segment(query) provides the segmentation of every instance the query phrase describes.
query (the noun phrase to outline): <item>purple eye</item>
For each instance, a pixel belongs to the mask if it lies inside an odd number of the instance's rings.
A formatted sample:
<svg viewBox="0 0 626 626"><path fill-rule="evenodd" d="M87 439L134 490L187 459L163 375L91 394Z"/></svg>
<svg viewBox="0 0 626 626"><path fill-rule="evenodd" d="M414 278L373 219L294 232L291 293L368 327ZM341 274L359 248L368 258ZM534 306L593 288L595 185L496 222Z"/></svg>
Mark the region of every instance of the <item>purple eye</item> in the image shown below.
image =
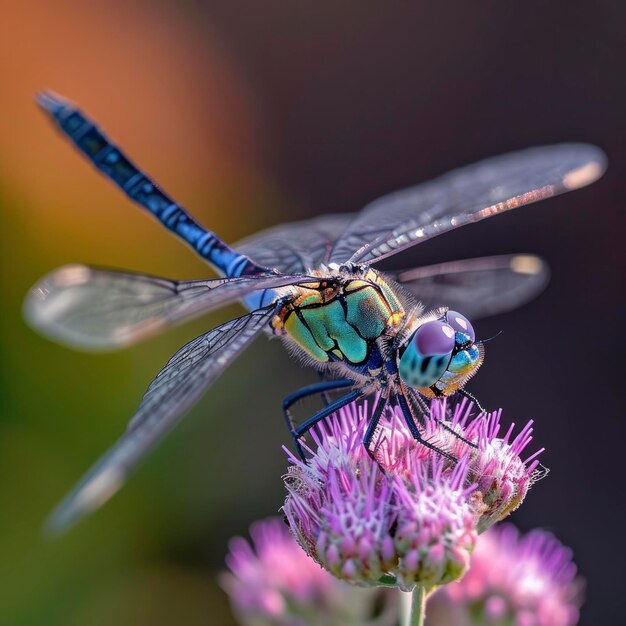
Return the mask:
<svg viewBox="0 0 626 626"><path fill-rule="evenodd" d="M455 332L451 325L437 320L424 323L415 333L414 342L416 347L420 355L425 356L449 354L454 349L455 343Z"/></svg>
<svg viewBox="0 0 626 626"><path fill-rule="evenodd" d="M471 342L475 342L475 332L472 325L466 317L455 311L449 310L447 313L448 324L457 332L463 333L468 336Z"/></svg>
<svg viewBox="0 0 626 626"><path fill-rule="evenodd" d="M439 320L433 320L425 323L417 329L399 361L399 374L403 381L415 389L426 389L438 381L444 374L450 362L455 345L455 331L450 325Z"/></svg>

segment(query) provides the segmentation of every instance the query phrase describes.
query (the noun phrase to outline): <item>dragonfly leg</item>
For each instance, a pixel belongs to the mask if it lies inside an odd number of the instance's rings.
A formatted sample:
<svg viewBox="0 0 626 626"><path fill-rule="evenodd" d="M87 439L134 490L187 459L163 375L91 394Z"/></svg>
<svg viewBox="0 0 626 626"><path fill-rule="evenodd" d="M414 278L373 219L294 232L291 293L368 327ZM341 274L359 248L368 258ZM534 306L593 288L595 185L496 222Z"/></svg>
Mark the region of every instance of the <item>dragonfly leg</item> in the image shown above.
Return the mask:
<svg viewBox="0 0 626 626"><path fill-rule="evenodd" d="M403 395L400 394L396 396L407 425L414 439L421 444L430 449L440 454L447 459L451 461L455 462L459 459L439 448L423 438L416 424L412 413L406 399Z"/></svg>
<svg viewBox="0 0 626 626"><path fill-rule="evenodd" d="M234 251L216 235L198 224L184 208L164 193L150 177L134 165L119 147L113 144L89 117L83 113L72 103L54 94L48 92L38 94L37 101L42 110L54 121L62 132L93 165L124 192L132 200L150 212L167 228L187 243L202 257L228 277L271 273L270 269L255 264L251 259Z"/></svg>
<svg viewBox="0 0 626 626"><path fill-rule="evenodd" d="M330 391L345 388L355 383L350 379L337 379L325 381L300 388L283 399L283 410L286 422L290 432L295 430L295 424L290 409L294 404L310 396L318 394L326 394ZM331 405L329 399L325 404L327 406Z"/></svg>
<svg viewBox="0 0 626 626"><path fill-rule="evenodd" d="M344 406L363 396L363 391L355 390L338 399L328 406L322 409L309 418L299 426L292 429L291 433L299 455L302 461L306 464L306 458L300 441L301 437L309 431L315 424Z"/></svg>
<svg viewBox="0 0 626 626"><path fill-rule="evenodd" d="M369 422L365 433L362 442L369 456L380 466L375 454L376 450L371 448L371 444L376 432L385 407L387 404L387 399L380 395L372 416Z"/></svg>
<svg viewBox="0 0 626 626"><path fill-rule="evenodd" d="M324 391L320 392L320 396L324 405L325 406L329 406L331 402L330 397L328 391L324 390ZM320 382L326 382L326 371L323 370L318 372L319 378L320 378Z"/></svg>
<svg viewBox="0 0 626 626"><path fill-rule="evenodd" d="M428 405L420 395L417 392L413 397L414 401L418 406L423 416L430 418L432 417L430 409Z"/></svg>
<svg viewBox="0 0 626 626"><path fill-rule="evenodd" d="M458 393L473 402L478 409L482 413L486 413L486 410L482 407L480 403L474 395L462 388L461 388L457 390L457 394Z"/></svg>
<svg viewBox="0 0 626 626"><path fill-rule="evenodd" d="M414 398L420 409L425 416L435 421L442 428L453 435L462 442L474 448L478 448L478 446L461 435L448 425L444 420L434 417L429 407L422 397L417 394L416 393Z"/></svg>
<svg viewBox="0 0 626 626"><path fill-rule="evenodd" d="M343 388L350 386L355 382L350 379L339 379L335 380L325 381L319 383L306 386L292 393L283 399L283 411L286 424L292 437L296 427L290 408L296 403L305 398L318 394L323 394L324 401L327 408L330 404L327 394L330 391ZM298 455L303 459L303 454L300 443L294 438L298 451Z"/></svg>
<svg viewBox="0 0 626 626"><path fill-rule="evenodd" d="M458 439L467 445L473 448L478 449L478 445L462 436L451 427L442 420L438 418L431 418L440 426L445 430L453 435Z"/></svg>

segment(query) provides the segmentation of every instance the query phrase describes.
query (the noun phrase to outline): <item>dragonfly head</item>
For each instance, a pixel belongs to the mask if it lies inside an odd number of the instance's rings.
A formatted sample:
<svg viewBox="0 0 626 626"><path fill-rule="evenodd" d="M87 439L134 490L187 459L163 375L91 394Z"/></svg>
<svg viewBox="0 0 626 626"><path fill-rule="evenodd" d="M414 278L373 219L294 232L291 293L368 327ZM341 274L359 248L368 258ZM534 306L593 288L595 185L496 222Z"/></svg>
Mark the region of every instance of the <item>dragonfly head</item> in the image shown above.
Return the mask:
<svg viewBox="0 0 626 626"><path fill-rule="evenodd" d="M408 339L400 354L399 367L399 374L404 383L415 389L423 395L430 398L450 395L463 386L477 370L483 361L484 351L482 343L476 342L474 329L466 317L455 311L447 310L438 318L423 322Z"/></svg>

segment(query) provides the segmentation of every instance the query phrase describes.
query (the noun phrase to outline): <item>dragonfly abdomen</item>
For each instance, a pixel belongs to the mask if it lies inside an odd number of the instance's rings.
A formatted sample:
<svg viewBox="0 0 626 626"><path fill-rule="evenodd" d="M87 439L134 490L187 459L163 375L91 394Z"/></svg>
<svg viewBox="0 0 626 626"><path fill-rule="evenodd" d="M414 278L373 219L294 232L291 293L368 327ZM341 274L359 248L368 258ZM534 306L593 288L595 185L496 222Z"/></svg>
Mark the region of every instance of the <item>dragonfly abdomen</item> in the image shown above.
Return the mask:
<svg viewBox="0 0 626 626"><path fill-rule="evenodd" d="M298 287L297 293L283 308L275 318L272 325L276 333L286 335L311 357L320 362L340 361L352 365L362 364L370 357L375 341L389 329L398 325L404 314L402 306L390 288L376 272L369 270L364 279L332 280Z"/></svg>
<svg viewBox="0 0 626 626"><path fill-rule="evenodd" d="M247 257L238 253L231 248L214 233L204 228L180 205L172 199L129 159L119 147L112 143L93 121L71 103L51 93L38 94L38 103L63 133L91 162L96 168L125 192L129 198L147 210L161 222L166 228L178 236L225 276L234 277L271 273L270 269L257 264Z"/></svg>

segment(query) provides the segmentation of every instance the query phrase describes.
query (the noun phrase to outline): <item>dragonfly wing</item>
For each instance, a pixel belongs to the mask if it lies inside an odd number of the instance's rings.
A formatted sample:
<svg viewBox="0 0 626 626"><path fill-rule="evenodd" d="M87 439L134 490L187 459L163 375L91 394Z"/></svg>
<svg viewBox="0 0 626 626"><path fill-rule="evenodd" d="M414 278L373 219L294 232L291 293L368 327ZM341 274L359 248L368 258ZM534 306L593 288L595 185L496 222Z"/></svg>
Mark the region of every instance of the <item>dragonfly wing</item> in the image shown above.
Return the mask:
<svg viewBox="0 0 626 626"><path fill-rule="evenodd" d="M583 144L562 144L533 148L488 159L454 171L432 181L387 195L367 205L336 242L330 257L331 262L340 263L348 261L369 264L392 255L450 230L529 203L590 184L602 175L606 166L606 158L603 152L594 146Z"/></svg>
<svg viewBox="0 0 626 626"><path fill-rule="evenodd" d="M487 257L450 262L399 272L392 276L414 295L428 310L445 306L450 309L457 310L471 319L477 319L497 314L519 307L532 299L542 291L549 279L549 270L547 264L537 256L520 254Z"/></svg>
<svg viewBox="0 0 626 626"><path fill-rule="evenodd" d="M60 268L41 280L30 292L25 302L25 314L30 324L43 334L70 346L93 350L114 349L134 343L159 331L169 325L189 319L235 301L253 291L280 287L306 277L284 276L277 275L190 281L176 281L144 275L90 268L82 265L72 265Z"/></svg>
<svg viewBox="0 0 626 626"><path fill-rule="evenodd" d="M329 214L313 219L284 224L260 232L233 245L236 250L264 266L289 274L309 271L327 261L335 241L354 217L354 214Z"/></svg>
<svg viewBox="0 0 626 626"><path fill-rule="evenodd" d="M266 326L274 313L274 307L266 307L230 321L193 340L176 353L151 383L125 433L109 451L94 465L51 515L46 527L54 533L63 531L87 514L98 508L119 490L138 461L148 452L176 425L183 415L231 362Z"/></svg>

